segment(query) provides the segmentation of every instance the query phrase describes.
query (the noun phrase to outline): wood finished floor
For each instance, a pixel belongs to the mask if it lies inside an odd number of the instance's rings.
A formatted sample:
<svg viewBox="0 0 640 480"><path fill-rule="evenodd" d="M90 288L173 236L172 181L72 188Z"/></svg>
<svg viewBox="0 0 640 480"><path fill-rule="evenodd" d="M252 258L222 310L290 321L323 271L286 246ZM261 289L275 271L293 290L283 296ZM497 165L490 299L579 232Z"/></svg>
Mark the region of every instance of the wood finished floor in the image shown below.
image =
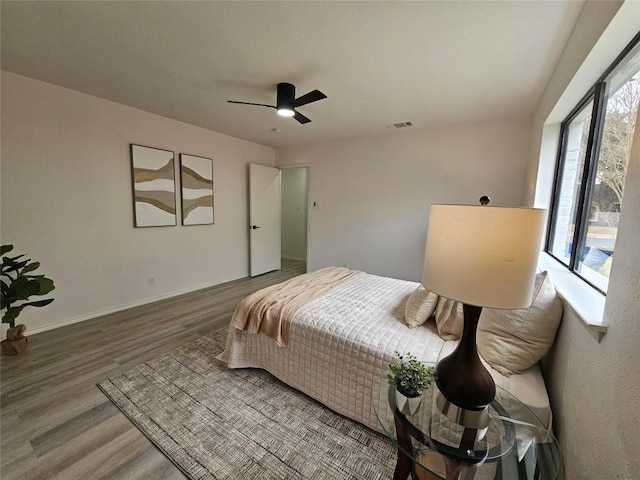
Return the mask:
<svg viewBox="0 0 640 480"><path fill-rule="evenodd" d="M133 367L227 325L238 302L249 293L303 273L306 265L302 262L283 259L283 269L257 277L239 280L42 333L29 336L29 352L13 357L1 356L0 439L0 476L3 480L74 479L185 479L184 475L112 404L96 386L97 382Z"/></svg>

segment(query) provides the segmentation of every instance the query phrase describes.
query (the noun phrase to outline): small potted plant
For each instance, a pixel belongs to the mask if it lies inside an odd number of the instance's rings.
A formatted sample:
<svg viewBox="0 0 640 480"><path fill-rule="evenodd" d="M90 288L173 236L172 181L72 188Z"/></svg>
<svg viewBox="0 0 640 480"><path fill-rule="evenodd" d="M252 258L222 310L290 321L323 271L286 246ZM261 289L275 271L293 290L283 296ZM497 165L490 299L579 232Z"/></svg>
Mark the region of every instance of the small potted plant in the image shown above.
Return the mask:
<svg viewBox="0 0 640 480"><path fill-rule="evenodd" d="M434 368L426 365L422 362L418 361L414 355L408 352L403 355L395 351L398 361L391 363L387 375L388 382L395 387L397 408L402 412L413 415L418 409L422 395L435 379Z"/></svg>
<svg viewBox="0 0 640 480"><path fill-rule="evenodd" d="M1 289L0 302L0 310L4 310L2 317L2 323L9 323L9 328L7 332L7 338L1 342L2 352L7 355L14 355L24 352L27 347L27 337L23 336L26 328L23 324L15 326L15 320L26 306L42 307L51 303L54 299L49 299L34 301L28 301L29 297L46 295L55 288L52 280L42 275L35 275L31 273L41 266L39 262L32 262L30 258L24 259L25 255L10 257L5 255L13 250L13 245L1 245L0 250L1 261L0 268Z"/></svg>

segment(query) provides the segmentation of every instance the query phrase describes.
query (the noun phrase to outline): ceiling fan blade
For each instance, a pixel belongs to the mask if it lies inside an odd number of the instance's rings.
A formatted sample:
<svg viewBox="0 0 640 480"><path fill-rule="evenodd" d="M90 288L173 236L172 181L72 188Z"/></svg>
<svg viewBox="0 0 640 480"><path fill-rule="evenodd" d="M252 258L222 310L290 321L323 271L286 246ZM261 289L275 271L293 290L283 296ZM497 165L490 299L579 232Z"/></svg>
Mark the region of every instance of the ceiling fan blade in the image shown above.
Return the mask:
<svg viewBox="0 0 640 480"><path fill-rule="evenodd" d="M246 105L261 106L272 108L276 109L276 106L264 104L255 103L236 101L228 100L227 102L229 103Z"/></svg>
<svg viewBox="0 0 640 480"><path fill-rule="evenodd" d="M299 123L304 124L311 122L311 120L307 117L303 115L296 111L293 118L295 118Z"/></svg>
<svg viewBox="0 0 640 480"><path fill-rule="evenodd" d="M291 105L294 107L298 107L317 101L318 101L328 97L325 94L316 89L294 100Z"/></svg>

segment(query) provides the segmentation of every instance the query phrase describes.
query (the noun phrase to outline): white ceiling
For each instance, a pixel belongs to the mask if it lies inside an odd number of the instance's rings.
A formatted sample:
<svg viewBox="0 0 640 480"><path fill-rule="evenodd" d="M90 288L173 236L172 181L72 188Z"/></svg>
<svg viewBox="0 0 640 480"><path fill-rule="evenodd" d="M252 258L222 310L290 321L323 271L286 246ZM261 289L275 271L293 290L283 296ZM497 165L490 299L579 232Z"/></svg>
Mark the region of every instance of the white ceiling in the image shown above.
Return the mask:
<svg viewBox="0 0 640 480"><path fill-rule="evenodd" d="M1 2L1 64L4 69L244 139L273 147L359 136L390 134L401 130L387 128L392 123L411 121L416 127L531 115L585 2L567 1L324 2L181 2L70 2ZM329 97L299 110L313 121L303 126L290 118L279 118L271 108L226 104L229 99L275 105L275 86L279 82L295 83L298 96L317 88Z"/></svg>

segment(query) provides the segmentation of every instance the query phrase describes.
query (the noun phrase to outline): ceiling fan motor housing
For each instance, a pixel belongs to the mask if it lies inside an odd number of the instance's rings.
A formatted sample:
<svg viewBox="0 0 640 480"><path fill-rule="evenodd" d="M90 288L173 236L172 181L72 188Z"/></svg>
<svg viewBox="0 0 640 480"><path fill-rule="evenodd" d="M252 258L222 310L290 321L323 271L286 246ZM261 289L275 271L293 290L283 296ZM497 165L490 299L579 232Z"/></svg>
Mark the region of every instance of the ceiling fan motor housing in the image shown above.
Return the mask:
<svg viewBox="0 0 640 480"><path fill-rule="evenodd" d="M284 109L293 110L292 104L295 99L295 85L288 83L279 83L277 86L277 110Z"/></svg>

